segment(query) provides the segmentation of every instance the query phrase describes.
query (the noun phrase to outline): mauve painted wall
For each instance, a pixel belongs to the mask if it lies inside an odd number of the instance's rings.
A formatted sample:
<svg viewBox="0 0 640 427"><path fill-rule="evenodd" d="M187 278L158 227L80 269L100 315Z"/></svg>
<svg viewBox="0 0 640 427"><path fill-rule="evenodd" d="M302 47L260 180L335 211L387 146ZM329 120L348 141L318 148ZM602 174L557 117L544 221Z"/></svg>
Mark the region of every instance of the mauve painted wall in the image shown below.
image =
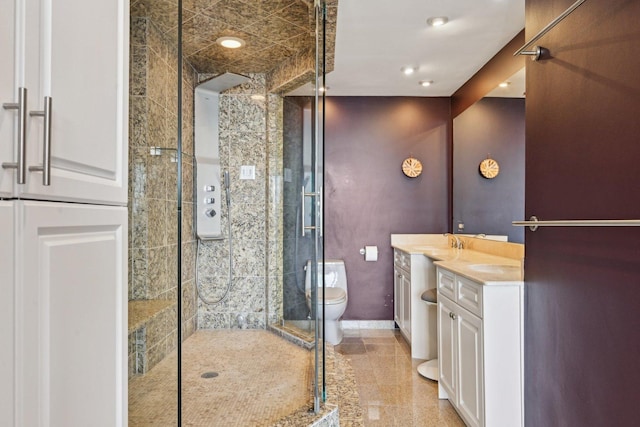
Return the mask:
<svg viewBox="0 0 640 427"><path fill-rule="evenodd" d="M552 59L527 64L525 216L536 215L541 219L631 219L640 217L640 35L640 1L590 0L545 36L539 43L551 51ZM564 228L550 227L526 233L525 412L526 426L638 426L638 400L640 393L640 228ZM572 0L526 0L527 39L571 4Z"/></svg>
<svg viewBox="0 0 640 427"><path fill-rule="evenodd" d="M509 241L524 244L524 229L511 226L511 221L523 219L524 213L525 111L525 100L521 98L492 98L486 97L477 102L453 120L453 225L455 232L508 235ZM479 163L489 155L497 161L500 167L500 174L492 179L483 178L479 172ZM457 230L460 223L465 224L464 231Z"/></svg>
<svg viewBox="0 0 640 427"><path fill-rule="evenodd" d="M325 258L345 259L349 293L348 307L343 318L353 320L393 320L393 260L390 233L441 233L446 231L449 223L450 120L450 98L343 97L329 97L326 104L325 147ZM410 155L418 159L423 163L423 174L413 179L405 177L401 170L402 161ZM378 245L379 257L378 262L366 262L358 250L366 245Z"/></svg>

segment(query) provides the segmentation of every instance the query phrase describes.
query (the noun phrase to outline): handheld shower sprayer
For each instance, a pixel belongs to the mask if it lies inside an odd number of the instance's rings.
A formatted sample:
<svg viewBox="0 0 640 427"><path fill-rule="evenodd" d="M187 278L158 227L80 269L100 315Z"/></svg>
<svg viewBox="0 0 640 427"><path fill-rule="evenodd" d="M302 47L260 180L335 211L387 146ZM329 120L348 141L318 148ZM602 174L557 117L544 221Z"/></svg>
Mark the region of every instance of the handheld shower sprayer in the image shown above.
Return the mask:
<svg viewBox="0 0 640 427"><path fill-rule="evenodd" d="M227 206L231 205L230 204L230 179L228 170L223 171L223 180L225 189L226 201Z"/></svg>

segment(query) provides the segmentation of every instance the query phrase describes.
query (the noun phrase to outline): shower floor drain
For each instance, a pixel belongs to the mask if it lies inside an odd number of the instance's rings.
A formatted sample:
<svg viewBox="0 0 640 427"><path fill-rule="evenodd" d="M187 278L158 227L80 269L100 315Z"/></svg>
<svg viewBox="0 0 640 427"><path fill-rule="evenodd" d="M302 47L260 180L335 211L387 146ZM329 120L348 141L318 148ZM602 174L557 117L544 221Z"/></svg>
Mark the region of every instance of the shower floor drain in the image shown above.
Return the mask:
<svg viewBox="0 0 640 427"><path fill-rule="evenodd" d="M201 375L201 378L214 378L218 376L219 374L216 372L206 372Z"/></svg>

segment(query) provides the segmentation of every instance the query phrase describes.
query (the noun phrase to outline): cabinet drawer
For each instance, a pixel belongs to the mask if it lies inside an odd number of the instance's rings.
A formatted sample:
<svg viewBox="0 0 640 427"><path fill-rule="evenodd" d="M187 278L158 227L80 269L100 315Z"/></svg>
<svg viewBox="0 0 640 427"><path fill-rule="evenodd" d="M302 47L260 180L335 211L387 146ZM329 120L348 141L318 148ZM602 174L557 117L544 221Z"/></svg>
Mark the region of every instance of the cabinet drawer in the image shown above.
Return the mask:
<svg viewBox="0 0 640 427"><path fill-rule="evenodd" d="M411 265L411 255L402 251L396 249L394 252L394 264L398 267L410 273Z"/></svg>
<svg viewBox="0 0 640 427"><path fill-rule="evenodd" d="M460 305L479 317L482 318L482 286L476 283L456 275L457 300L455 301Z"/></svg>
<svg viewBox="0 0 640 427"><path fill-rule="evenodd" d="M455 278L454 274L446 270L438 269L438 292L454 301L455 301Z"/></svg>
<svg viewBox="0 0 640 427"><path fill-rule="evenodd" d="M402 263L402 252L397 249L394 249L394 263L397 267L401 267Z"/></svg>

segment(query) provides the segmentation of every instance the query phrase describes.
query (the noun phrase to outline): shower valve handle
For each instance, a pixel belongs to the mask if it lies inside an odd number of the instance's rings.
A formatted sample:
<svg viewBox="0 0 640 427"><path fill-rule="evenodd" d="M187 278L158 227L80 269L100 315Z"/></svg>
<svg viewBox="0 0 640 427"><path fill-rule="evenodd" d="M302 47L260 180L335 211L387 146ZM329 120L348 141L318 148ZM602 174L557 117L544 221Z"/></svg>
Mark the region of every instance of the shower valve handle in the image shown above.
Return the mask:
<svg viewBox="0 0 640 427"><path fill-rule="evenodd" d="M213 209L208 209L204 212L207 217L212 218L217 214L215 210Z"/></svg>

